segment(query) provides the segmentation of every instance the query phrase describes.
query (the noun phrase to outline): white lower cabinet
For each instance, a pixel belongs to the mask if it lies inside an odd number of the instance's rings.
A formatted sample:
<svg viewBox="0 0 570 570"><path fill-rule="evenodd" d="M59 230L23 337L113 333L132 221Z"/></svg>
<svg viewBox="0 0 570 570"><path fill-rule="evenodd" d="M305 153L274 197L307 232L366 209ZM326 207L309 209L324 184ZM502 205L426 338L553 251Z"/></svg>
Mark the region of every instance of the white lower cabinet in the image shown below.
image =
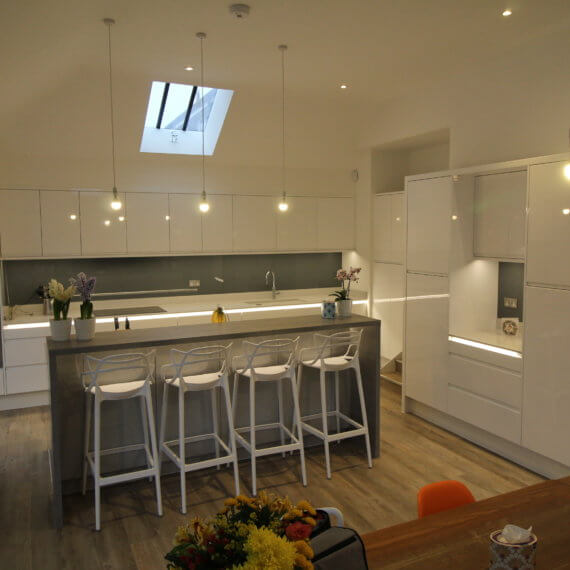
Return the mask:
<svg viewBox="0 0 570 570"><path fill-rule="evenodd" d="M45 336L42 337L6 339L4 347L5 355L6 394L10 395L31 392L44 391L49 389L49 376L46 340Z"/></svg>
<svg viewBox="0 0 570 570"><path fill-rule="evenodd" d="M536 287L525 287L525 352L522 442L525 447L565 465L570 466L570 365L569 351L570 327L570 290L559 290Z"/></svg>
<svg viewBox="0 0 570 570"><path fill-rule="evenodd" d="M385 263L374 263L372 313L373 317L381 320L381 358L392 359L402 352L403 348L404 280L403 268L401 265Z"/></svg>
<svg viewBox="0 0 570 570"><path fill-rule="evenodd" d="M44 391L49 389L49 370L47 364L34 365L11 367L6 367L6 393L9 395L31 392Z"/></svg>
<svg viewBox="0 0 570 570"><path fill-rule="evenodd" d="M404 354L404 377L405 395L411 398L441 411L447 411L448 373L449 292L448 277L417 274L407 274L406 320L406 336Z"/></svg>
<svg viewBox="0 0 570 570"><path fill-rule="evenodd" d="M449 354L449 364L448 413L462 420L510 441L521 444L521 436L522 378L520 374L455 354Z"/></svg>

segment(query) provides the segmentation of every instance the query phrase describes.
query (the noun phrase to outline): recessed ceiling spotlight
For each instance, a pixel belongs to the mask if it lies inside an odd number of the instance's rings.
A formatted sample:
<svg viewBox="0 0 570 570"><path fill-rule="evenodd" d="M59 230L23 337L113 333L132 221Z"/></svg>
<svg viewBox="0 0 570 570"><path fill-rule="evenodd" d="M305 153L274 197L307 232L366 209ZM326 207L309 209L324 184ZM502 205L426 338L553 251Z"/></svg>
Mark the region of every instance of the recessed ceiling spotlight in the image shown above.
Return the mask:
<svg viewBox="0 0 570 570"><path fill-rule="evenodd" d="M124 222L125 221L125 217L123 216L119 216L118 219L120 222Z"/></svg>
<svg viewBox="0 0 570 570"><path fill-rule="evenodd" d="M194 69L195 68L191 66L188 66L184 67L184 70L187 71L193 71Z"/></svg>
<svg viewBox="0 0 570 570"><path fill-rule="evenodd" d="M111 224L110 220L105 220L104 223L105 226L109 226Z"/></svg>
<svg viewBox="0 0 570 570"><path fill-rule="evenodd" d="M512 11L510 9L506 9L502 12L502 16L507 17L511 15L512 15Z"/></svg>
<svg viewBox="0 0 570 570"><path fill-rule="evenodd" d="M564 208L562 211L563 215L570 215L570 208Z"/></svg>
<svg viewBox="0 0 570 570"><path fill-rule="evenodd" d="M77 215L76 214L72 214L68 217L72 220L75 221L77 219Z"/></svg>
<svg viewBox="0 0 570 570"><path fill-rule="evenodd" d="M341 84L340 87L342 89L347 89L348 86L345 84Z"/></svg>

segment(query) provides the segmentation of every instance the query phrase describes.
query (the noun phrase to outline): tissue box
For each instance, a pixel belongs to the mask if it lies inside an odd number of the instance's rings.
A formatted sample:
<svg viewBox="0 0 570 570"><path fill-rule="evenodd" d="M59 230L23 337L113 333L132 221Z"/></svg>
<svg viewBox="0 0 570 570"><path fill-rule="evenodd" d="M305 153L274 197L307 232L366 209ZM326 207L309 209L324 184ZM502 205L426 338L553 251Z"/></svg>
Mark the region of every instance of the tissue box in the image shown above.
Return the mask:
<svg viewBox="0 0 570 570"><path fill-rule="evenodd" d="M490 548L491 559L489 567L490 570L508 569L525 570L534 570L535 566L535 558L537 542L537 537L532 533L530 541L522 544L507 544L497 540L498 536L502 533L502 530L498 530L491 533L490 538L491 541Z"/></svg>

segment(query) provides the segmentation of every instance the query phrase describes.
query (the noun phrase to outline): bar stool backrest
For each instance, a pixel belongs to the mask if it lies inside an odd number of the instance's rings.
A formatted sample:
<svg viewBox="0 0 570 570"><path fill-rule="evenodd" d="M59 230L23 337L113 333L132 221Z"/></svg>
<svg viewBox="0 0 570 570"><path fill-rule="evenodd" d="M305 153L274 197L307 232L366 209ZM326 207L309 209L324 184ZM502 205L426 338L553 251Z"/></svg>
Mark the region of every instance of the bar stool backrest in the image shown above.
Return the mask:
<svg viewBox="0 0 570 570"><path fill-rule="evenodd" d="M227 372L230 351L233 343L226 346L221 345L203 346L197 347L187 351L176 349L170 349L170 363L162 368L169 368L174 371L174 378L182 378L186 376L196 375L210 373L217 373L221 375Z"/></svg>
<svg viewBox="0 0 570 570"><path fill-rule="evenodd" d="M314 334L316 361L329 357L340 356L355 358L359 355L360 344L362 335L362 329L350 329L329 335L325 335L318 333Z"/></svg>
<svg viewBox="0 0 570 570"><path fill-rule="evenodd" d="M152 380L154 375L154 361L155 351L153 350L146 353L138 353L116 354L100 358L89 355L84 355L84 369L81 375L84 386L87 389L97 386L138 381L143 380Z"/></svg>
<svg viewBox="0 0 570 570"><path fill-rule="evenodd" d="M242 371L254 370L256 366L281 365L292 366L296 363L298 354L299 336L294 339L286 339L282 338L265 340L259 343L243 340L243 346L244 352L243 357L245 364Z"/></svg>

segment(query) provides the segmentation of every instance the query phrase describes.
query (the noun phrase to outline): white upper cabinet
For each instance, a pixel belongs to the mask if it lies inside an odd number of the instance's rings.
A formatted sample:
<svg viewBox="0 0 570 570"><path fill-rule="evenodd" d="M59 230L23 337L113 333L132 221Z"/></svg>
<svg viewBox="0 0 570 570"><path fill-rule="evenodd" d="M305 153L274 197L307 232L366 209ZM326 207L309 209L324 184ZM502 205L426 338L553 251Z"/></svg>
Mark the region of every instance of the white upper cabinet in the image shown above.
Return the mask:
<svg viewBox="0 0 570 570"><path fill-rule="evenodd" d="M403 263L403 230L404 226L403 215L403 192L394 194L376 195L374 199L374 219L373 223L374 233L374 257L375 261L390 263Z"/></svg>
<svg viewBox="0 0 570 570"><path fill-rule="evenodd" d="M127 253L126 222L119 219L125 217L125 195L121 192L119 196L123 207L119 210L113 210L111 206L112 192L95 192L81 191L80 196L81 231L82 255L104 255L123 254Z"/></svg>
<svg viewBox="0 0 570 570"><path fill-rule="evenodd" d="M527 282L532 283L553 284L570 288L570 180L564 176L564 167L569 162L556 162L531 166L529 172L529 212L527 250Z"/></svg>
<svg viewBox="0 0 570 570"><path fill-rule="evenodd" d="M475 180L474 217L474 255L482 257L524 259L526 197L527 178L526 170L514 172L493 174L477 176Z"/></svg>
<svg viewBox="0 0 570 570"><path fill-rule="evenodd" d="M451 209L453 188L451 177L438 178L412 181L407 182L407 225L408 229L407 252L407 270L417 272L431 274L447 274L449 269Z"/></svg>
<svg viewBox="0 0 570 570"><path fill-rule="evenodd" d="M318 208L317 199L312 197L289 197L287 200L290 208L285 212L278 212L277 219L277 244L279 250L315 250L317 247L317 224L316 224Z"/></svg>
<svg viewBox="0 0 570 570"><path fill-rule="evenodd" d="M567 317L570 312L570 291L558 290L541 287L525 287L525 322L523 420L522 442L525 447L570 467L570 448L568 437L570 430L570 360L568 356L570 333L570 321Z"/></svg>
<svg viewBox="0 0 570 570"><path fill-rule="evenodd" d="M406 396L442 411L446 411L448 390L448 346L449 324L448 277L442 276L407 274L406 336L404 353L405 391Z"/></svg>
<svg viewBox="0 0 570 570"><path fill-rule="evenodd" d="M42 246L44 256L81 256L80 221L79 196L78 191L40 191L41 215Z"/></svg>
<svg viewBox="0 0 570 570"><path fill-rule="evenodd" d="M228 195L209 195L208 200L211 206L209 211L202 215L203 250L207 252L231 252L233 249L233 197Z"/></svg>
<svg viewBox="0 0 570 570"><path fill-rule="evenodd" d="M128 193L126 203L127 235L127 245L128 253L167 253L170 249L169 198L168 194L152 193Z"/></svg>
<svg viewBox="0 0 570 570"><path fill-rule="evenodd" d="M234 196L233 227L233 242L235 251L268 251L275 250L277 245L276 218L278 201L275 197L263 196Z"/></svg>
<svg viewBox="0 0 570 570"><path fill-rule="evenodd" d="M170 251L174 253L202 252L202 218L207 214L202 214L199 209L199 205L201 200L201 196L197 194L170 194L168 197L169 201L170 221Z"/></svg>
<svg viewBox="0 0 570 570"><path fill-rule="evenodd" d="M354 204L352 198L318 198L318 216L317 221L318 237L317 241L318 249L325 250L349 250L354 248Z"/></svg>
<svg viewBox="0 0 570 570"><path fill-rule="evenodd" d="M38 257L42 255L40 216L40 205L39 192L34 190L0 190L0 246L1 256L6 258L13 257Z"/></svg>

